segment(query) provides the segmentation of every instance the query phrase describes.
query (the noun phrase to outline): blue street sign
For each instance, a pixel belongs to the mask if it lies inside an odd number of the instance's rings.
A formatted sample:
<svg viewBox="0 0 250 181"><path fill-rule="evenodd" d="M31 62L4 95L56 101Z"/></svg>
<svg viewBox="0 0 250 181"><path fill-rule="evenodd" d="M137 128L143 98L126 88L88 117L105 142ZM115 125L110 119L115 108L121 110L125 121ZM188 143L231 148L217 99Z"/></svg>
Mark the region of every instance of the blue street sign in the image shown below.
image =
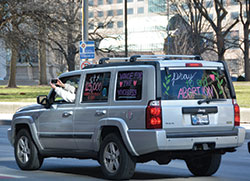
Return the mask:
<svg viewBox="0 0 250 181"><path fill-rule="evenodd" d="M80 41L80 59L94 59L95 55L95 45L94 41L84 41L86 42Z"/></svg>

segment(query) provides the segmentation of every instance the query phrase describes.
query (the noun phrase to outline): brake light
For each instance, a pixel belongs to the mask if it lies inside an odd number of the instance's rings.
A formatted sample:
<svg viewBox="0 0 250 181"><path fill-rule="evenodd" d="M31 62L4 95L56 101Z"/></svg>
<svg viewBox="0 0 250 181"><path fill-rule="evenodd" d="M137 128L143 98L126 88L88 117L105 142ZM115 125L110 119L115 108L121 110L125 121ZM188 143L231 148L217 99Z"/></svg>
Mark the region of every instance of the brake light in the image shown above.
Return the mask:
<svg viewBox="0 0 250 181"><path fill-rule="evenodd" d="M201 67L204 66L200 63L186 63L186 67Z"/></svg>
<svg viewBox="0 0 250 181"><path fill-rule="evenodd" d="M234 113L234 126L240 126L240 108L236 101L236 100L233 99Z"/></svg>
<svg viewBox="0 0 250 181"><path fill-rule="evenodd" d="M146 109L146 128L149 129L161 129L162 127L162 117L161 102L159 101L150 101Z"/></svg>

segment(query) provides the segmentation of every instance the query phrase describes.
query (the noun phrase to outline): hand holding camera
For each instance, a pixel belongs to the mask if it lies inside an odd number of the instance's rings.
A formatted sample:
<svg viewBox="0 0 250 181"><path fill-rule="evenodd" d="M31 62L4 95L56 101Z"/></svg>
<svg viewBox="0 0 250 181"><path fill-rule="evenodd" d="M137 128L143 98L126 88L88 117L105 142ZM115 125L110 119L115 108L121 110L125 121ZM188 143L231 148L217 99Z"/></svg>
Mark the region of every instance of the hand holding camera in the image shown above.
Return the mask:
<svg viewBox="0 0 250 181"><path fill-rule="evenodd" d="M51 80L50 84L53 89L57 88L55 87L58 86L64 88L65 87L64 83L61 83L63 82L59 79L51 79Z"/></svg>
<svg viewBox="0 0 250 181"><path fill-rule="evenodd" d="M51 83L54 84L56 84L58 80L59 79L51 79Z"/></svg>

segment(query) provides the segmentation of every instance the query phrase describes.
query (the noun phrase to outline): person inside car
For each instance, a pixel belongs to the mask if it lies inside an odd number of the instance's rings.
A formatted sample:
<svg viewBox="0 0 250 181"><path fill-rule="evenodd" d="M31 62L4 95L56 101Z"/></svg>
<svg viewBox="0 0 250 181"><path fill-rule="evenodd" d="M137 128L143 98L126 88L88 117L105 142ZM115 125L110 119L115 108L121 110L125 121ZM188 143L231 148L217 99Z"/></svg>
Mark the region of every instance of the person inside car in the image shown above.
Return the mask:
<svg viewBox="0 0 250 181"><path fill-rule="evenodd" d="M62 98L67 102L73 102L75 101L76 93L75 95L76 89L75 87L71 85L66 83L65 84L59 79L55 79L57 80L56 83L54 83L50 82L50 86L55 90L56 94Z"/></svg>

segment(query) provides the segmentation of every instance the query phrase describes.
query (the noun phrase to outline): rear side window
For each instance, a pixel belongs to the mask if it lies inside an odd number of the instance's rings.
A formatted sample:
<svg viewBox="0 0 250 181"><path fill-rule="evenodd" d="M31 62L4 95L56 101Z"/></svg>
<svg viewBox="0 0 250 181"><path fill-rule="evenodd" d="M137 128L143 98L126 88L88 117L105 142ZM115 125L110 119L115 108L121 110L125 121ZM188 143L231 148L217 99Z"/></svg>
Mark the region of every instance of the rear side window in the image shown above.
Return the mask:
<svg viewBox="0 0 250 181"><path fill-rule="evenodd" d="M141 100L142 96L142 88L143 72L141 71L119 71L118 74L116 88L116 100Z"/></svg>
<svg viewBox="0 0 250 181"><path fill-rule="evenodd" d="M165 100L175 100L198 99L204 98L219 99L224 99L231 98L229 85L226 78L224 71L220 70L215 70L193 69L188 70L184 69L179 69L177 70L161 70L162 86L162 98Z"/></svg>
<svg viewBox="0 0 250 181"><path fill-rule="evenodd" d="M110 80L110 72L106 72L104 73L97 73L87 74L86 77L84 87L82 102L103 102L108 101L108 96Z"/></svg>

